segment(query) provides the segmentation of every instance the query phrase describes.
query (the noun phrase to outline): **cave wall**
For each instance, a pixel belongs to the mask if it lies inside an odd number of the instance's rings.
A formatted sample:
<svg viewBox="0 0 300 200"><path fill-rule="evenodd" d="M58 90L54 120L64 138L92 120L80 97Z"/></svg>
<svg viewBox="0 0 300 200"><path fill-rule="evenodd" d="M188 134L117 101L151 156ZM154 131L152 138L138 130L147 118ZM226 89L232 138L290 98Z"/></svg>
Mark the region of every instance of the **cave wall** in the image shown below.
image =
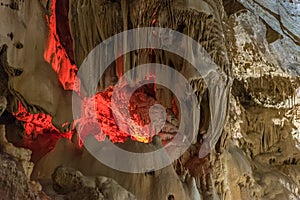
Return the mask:
<svg viewBox="0 0 300 200"><path fill-rule="evenodd" d="M81 171L77 172L72 169L55 172L66 175L75 173L80 181L87 182L87 191L92 191L93 198L103 198L102 190L95 180L83 176L108 176L116 180L111 187L121 191L118 195L124 195L130 199L132 194L151 199L151 196L143 196L137 185L127 183L128 179L135 183L139 180L146 185L152 184L162 193L157 193L157 198L165 197L168 191L160 191L160 185L168 185L169 181L176 183L171 188L163 187L176 192L176 196L187 195L181 198L199 199L194 190L196 185L202 199L297 199L299 195L299 120L298 116L299 58L299 4L295 1L267 1L261 2L249 0L231 1L175 1L62 1L63 6L57 10L57 20L62 21L68 17L68 22L57 25L57 36L65 50L71 66L79 66L90 51L98 44L116 33L137 27L154 26L168 27L188 35L200 43L216 63L233 81L228 103L228 118L221 136L216 138L216 145L208 156L199 159L198 153L209 122L209 98L205 87L200 87L203 82L192 82L198 95L202 97L200 131L197 142L170 168L160 171L153 177L121 175L114 171L102 172L86 169L77 165L81 158L73 159L74 155L81 154L76 145L67 140L60 140L54 149L37 164L33 178L49 177L56 167L63 164ZM9 99L7 111L15 112L17 103L16 99L20 100L28 111L34 113L43 112L51 115L54 119L53 124L63 129L62 124L72 121L72 116L66 115L71 109L70 94L60 80L56 70L45 60L44 49L47 44L47 28L46 14L51 15L51 1L34 1L6 1L1 4L1 14L5 19L0 21L1 33L0 43L1 47L1 94ZM114 62L101 81L99 91L116 82L120 75L132 67L152 60L145 56L145 50L140 50L123 56L124 66L119 70ZM172 64L174 68L190 78L200 79L199 75L189 69L189 64L174 55L158 51L158 60L164 64ZM157 98L167 107L171 108L173 96L169 91L158 87ZM179 180L186 169L195 178L195 182L191 179L190 183ZM62 187L68 187L54 174L54 181ZM16 170L24 177L15 176L19 180L24 178L25 174L19 165ZM98 166L98 162L88 156L85 161ZM7 162L12 158L2 157L0 161ZM29 198L35 198L33 193L29 192ZM164 174L161 180L158 174ZM144 190L147 194L153 191ZM77 195L73 192L71 198ZM49 168L48 162L53 163ZM28 187L24 181L24 188ZM50 53L55 54L58 50Z"/></svg>
<svg viewBox="0 0 300 200"><path fill-rule="evenodd" d="M283 46L280 51L274 49L274 45L281 42L282 46L286 45L285 40L285 36L279 38L271 44L268 40L268 28L264 21L255 14L244 9L230 16L230 23L233 30L235 41L231 48L233 59L233 77L235 78L231 92L229 117L221 141L224 151L218 156L221 170L216 170L217 178L217 187L216 191L222 193L222 199L289 199L298 198L299 194L298 170L299 160L299 153L296 127L295 126L297 122L295 114L298 110L297 89L299 86L299 79L296 72L291 73L279 60L284 60L287 58L283 54ZM296 46L290 43L290 49Z"/></svg>

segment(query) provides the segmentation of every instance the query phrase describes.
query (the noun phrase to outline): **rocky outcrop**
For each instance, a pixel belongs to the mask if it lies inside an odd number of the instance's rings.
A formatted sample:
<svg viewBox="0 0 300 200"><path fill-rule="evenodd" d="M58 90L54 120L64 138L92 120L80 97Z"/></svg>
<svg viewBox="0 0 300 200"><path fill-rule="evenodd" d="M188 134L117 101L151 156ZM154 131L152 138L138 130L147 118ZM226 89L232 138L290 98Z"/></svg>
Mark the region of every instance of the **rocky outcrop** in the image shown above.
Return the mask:
<svg viewBox="0 0 300 200"><path fill-rule="evenodd" d="M6 200L7 199L17 199L19 200L24 199L28 199L32 200L37 198L33 191L30 190L30 188L26 174L24 172L23 168L17 160L8 154L0 153L0 164L1 168L0 177L0 192L1 196L0 199Z"/></svg>
<svg viewBox="0 0 300 200"><path fill-rule="evenodd" d="M256 0L239 0L239 2L243 4L246 8L255 13L267 23L273 29L277 32L290 38L299 46L300 39L299 28L300 30L299 21L300 21L299 14L300 3L297 0L287 1L286 0L282 1L275 1L269 0L261 2Z"/></svg>
<svg viewBox="0 0 300 200"><path fill-rule="evenodd" d="M297 89L299 86L299 79L285 72L278 59L284 59L281 54L274 50L272 44L269 44L266 37L267 33L267 29L264 23L249 11L244 11L230 17L235 36L235 45L232 46L232 52L234 65L233 74L234 82L230 99L230 107L229 118L220 142L222 151L219 155L215 155L214 164L221 168L214 168L215 186L215 190L222 193L222 198L227 199L296 199L299 195L299 180L297 180L299 163L299 150L297 147L298 141L294 138L293 134L295 127L293 123L297 108ZM219 172L224 170L225 173Z"/></svg>
<svg viewBox="0 0 300 200"><path fill-rule="evenodd" d="M29 178L32 172L33 168L33 164L34 163L30 162L31 156L31 151L27 149L22 148L18 148L13 145L13 144L8 142L6 138L6 134L5 127L4 125L0 125L0 147L2 151L3 152L13 156L21 162L24 171L28 178Z"/></svg>
<svg viewBox="0 0 300 200"><path fill-rule="evenodd" d="M117 182L112 179L105 177L87 177L83 176L80 172L70 168L58 167L54 172L52 176L54 189L59 193L67 196L67 199L99 199L116 200L114 199L123 200L136 200L133 194L132 194L120 186Z"/></svg>
<svg viewBox="0 0 300 200"><path fill-rule="evenodd" d="M38 162L34 170L32 178L36 180L50 179L52 174L58 166L66 166L80 171L81 172L70 171L66 173L76 173L82 181L85 179L80 172L86 176L93 177L104 176L115 181L131 193L138 199L166 199L170 196L180 199L187 199L196 200L200 199L200 195L197 189L194 178L187 174L183 176L178 176L172 166L168 166L159 170L146 172L144 173L128 173L117 170L107 166L95 158L93 154L87 149L80 150L76 144L64 139L60 139L57 143L56 147ZM151 152L161 147L161 143L158 138L149 144L145 144L128 140L124 143L117 144L120 148L125 149L131 152ZM90 138L88 139L94 144L93 148L98 151L109 152L109 146L106 146L104 141L100 143L94 139ZM59 177L54 175L58 182L64 180ZM137 167L143 164L135 162L133 166ZM93 184L95 179L89 178L88 180ZM104 177L97 180L105 180ZM63 172L61 169L56 172ZM123 162L127 162L125 157ZM113 161L117 165L118 161ZM114 194L118 196L123 194Z"/></svg>
<svg viewBox="0 0 300 200"><path fill-rule="evenodd" d="M30 160L31 151L27 149L19 148L8 142L5 136L5 126L0 124L0 165L1 169L0 176L0 199L6 200L9 199L23 200L24 199L39 199L46 200L49 198L42 191L41 185L37 182L30 180L30 176L33 168L33 164Z"/></svg>
<svg viewBox="0 0 300 200"><path fill-rule="evenodd" d="M0 3L1 15L2 19L0 23L0 30L1 64L8 76L8 87L11 93L20 100L29 112L33 113L37 113L41 112L48 113L53 117L53 124L64 132L62 125L67 121L72 121L71 102L71 96L72 92L63 90L62 86L59 82L57 75L49 63L44 60L44 52L48 37L48 29L45 17L46 13L40 2L37 0L32 1L10 1L11 4ZM17 101L14 101L12 112L16 112L18 109ZM12 8L6 5L17 5ZM37 82L41 84L32 84Z"/></svg>
<svg viewBox="0 0 300 200"><path fill-rule="evenodd" d="M282 38L277 40L272 39L271 50L276 51L279 56L274 59L280 62L279 66L291 74L295 74L299 75L299 70L300 46L300 36L299 32L300 26L299 27L300 18L299 14L300 6L299 1L295 0L287 1L275 1L269 0L265 1L249 0L239 0L240 3L246 8L261 18L267 25L268 29L268 33L273 32L267 36L272 37L277 34L276 33L281 35Z"/></svg>

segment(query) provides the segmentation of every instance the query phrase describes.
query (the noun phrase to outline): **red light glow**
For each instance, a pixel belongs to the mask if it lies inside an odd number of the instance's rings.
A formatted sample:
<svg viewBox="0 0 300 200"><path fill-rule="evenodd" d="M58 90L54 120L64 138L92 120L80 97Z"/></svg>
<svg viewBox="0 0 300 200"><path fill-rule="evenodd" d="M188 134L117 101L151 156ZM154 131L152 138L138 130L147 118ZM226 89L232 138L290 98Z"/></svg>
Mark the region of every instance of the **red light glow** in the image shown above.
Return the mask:
<svg viewBox="0 0 300 200"><path fill-rule="evenodd" d="M150 134L142 135L139 133L135 133L130 135L120 130L113 116L111 108L111 96L113 91L113 87L109 87L103 92L99 92L93 97L83 99L82 110L82 114L81 118L74 121L74 126L73 130L67 133L62 133L52 125L52 116L42 113L34 114L29 113L19 101L18 111L14 114L18 120L23 122L26 134L25 135L25 148L26 146L34 151L39 151L39 148L45 148L45 154L53 148L57 140L62 137L68 138L70 139L75 130L75 125L79 131L80 130L89 134L92 134L100 141L104 140L107 135L112 142L123 142L130 137L134 140L146 143L150 141L153 134L150 130L142 131ZM65 49L61 44L57 33L56 16L56 0L52 0L51 9L51 16L46 16L49 28L49 32L47 45L45 49L44 56L45 60L49 63L57 74L60 82L65 90L73 90L80 94L80 82L76 78L76 74L78 70L76 66L72 64ZM126 105L120 100L121 109L129 109L130 115L129 117L135 122L129 126L138 126L142 127L150 123L148 111L150 107L155 103L155 98L146 94L143 88L141 88L134 93L130 101L130 105ZM120 78L123 74L123 56L121 55L116 61L117 74ZM35 138L40 138L39 143L47 145L47 147L42 147L41 145L37 144ZM155 85L151 88L154 95L155 93ZM96 105L91 105L92 100L96 101ZM86 135L81 135L81 139L85 139ZM101 126L101 131L99 130L99 125Z"/></svg>
<svg viewBox="0 0 300 200"><path fill-rule="evenodd" d="M50 30L49 31L48 40L46 48L44 52L44 57L47 62L51 64L54 71L58 74L58 78L62 85L65 90L73 90L78 91L78 86L76 89L77 84L74 85L76 79L76 75L78 70L76 66L77 65L72 64L65 49L61 44L59 39L59 35L57 34L56 11L56 0L52 0L51 7L51 15L46 17L48 24Z"/></svg>

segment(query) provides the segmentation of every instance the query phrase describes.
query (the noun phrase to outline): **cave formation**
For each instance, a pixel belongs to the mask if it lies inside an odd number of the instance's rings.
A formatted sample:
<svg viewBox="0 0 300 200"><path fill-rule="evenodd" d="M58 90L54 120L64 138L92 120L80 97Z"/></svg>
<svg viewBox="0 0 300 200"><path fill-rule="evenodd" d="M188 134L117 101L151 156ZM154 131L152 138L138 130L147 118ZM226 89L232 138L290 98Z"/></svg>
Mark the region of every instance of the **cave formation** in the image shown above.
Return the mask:
<svg viewBox="0 0 300 200"><path fill-rule="evenodd" d="M296 0L285 1L229 0L6 0L0 0L0 163L2 167L0 174L0 199L140 199L144 200L253 199L298 199L300 195L300 135L299 108L300 12L300 2Z"/></svg>

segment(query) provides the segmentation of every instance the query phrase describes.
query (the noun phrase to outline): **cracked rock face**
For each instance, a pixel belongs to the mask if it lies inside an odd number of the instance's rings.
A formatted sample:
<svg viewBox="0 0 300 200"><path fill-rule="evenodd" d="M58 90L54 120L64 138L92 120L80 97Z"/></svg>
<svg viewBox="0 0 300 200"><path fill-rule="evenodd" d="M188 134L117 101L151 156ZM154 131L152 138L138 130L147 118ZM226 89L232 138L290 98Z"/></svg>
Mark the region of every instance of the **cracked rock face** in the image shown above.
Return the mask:
<svg viewBox="0 0 300 200"><path fill-rule="evenodd" d="M267 0L262 2L255 0L239 0L239 2L243 4L246 8L255 13L259 16L270 26L277 32L290 38L294 42L299 45L300 38L299 29L300 28L299 23L300 22L299 15L299 11L300 5L298 0L282 1L277 1Z"/></svg>
<svg viewBox="0 0 300 200"><path fill-rule="evenodd" d="M300 28L299 24L300 20L300 16L299 12L300 8L300 3L298 0L284 1L278 1L268 0L264 1L250 0L239 0L240 3L246 8L261 18L268 26L270 31L275 32L272 34L280 34L281 39L275 40L270 45L271 49L279 55L279 56L274 59L279 62L280 67L291 74L299 75L300 41Z"/></svg>

